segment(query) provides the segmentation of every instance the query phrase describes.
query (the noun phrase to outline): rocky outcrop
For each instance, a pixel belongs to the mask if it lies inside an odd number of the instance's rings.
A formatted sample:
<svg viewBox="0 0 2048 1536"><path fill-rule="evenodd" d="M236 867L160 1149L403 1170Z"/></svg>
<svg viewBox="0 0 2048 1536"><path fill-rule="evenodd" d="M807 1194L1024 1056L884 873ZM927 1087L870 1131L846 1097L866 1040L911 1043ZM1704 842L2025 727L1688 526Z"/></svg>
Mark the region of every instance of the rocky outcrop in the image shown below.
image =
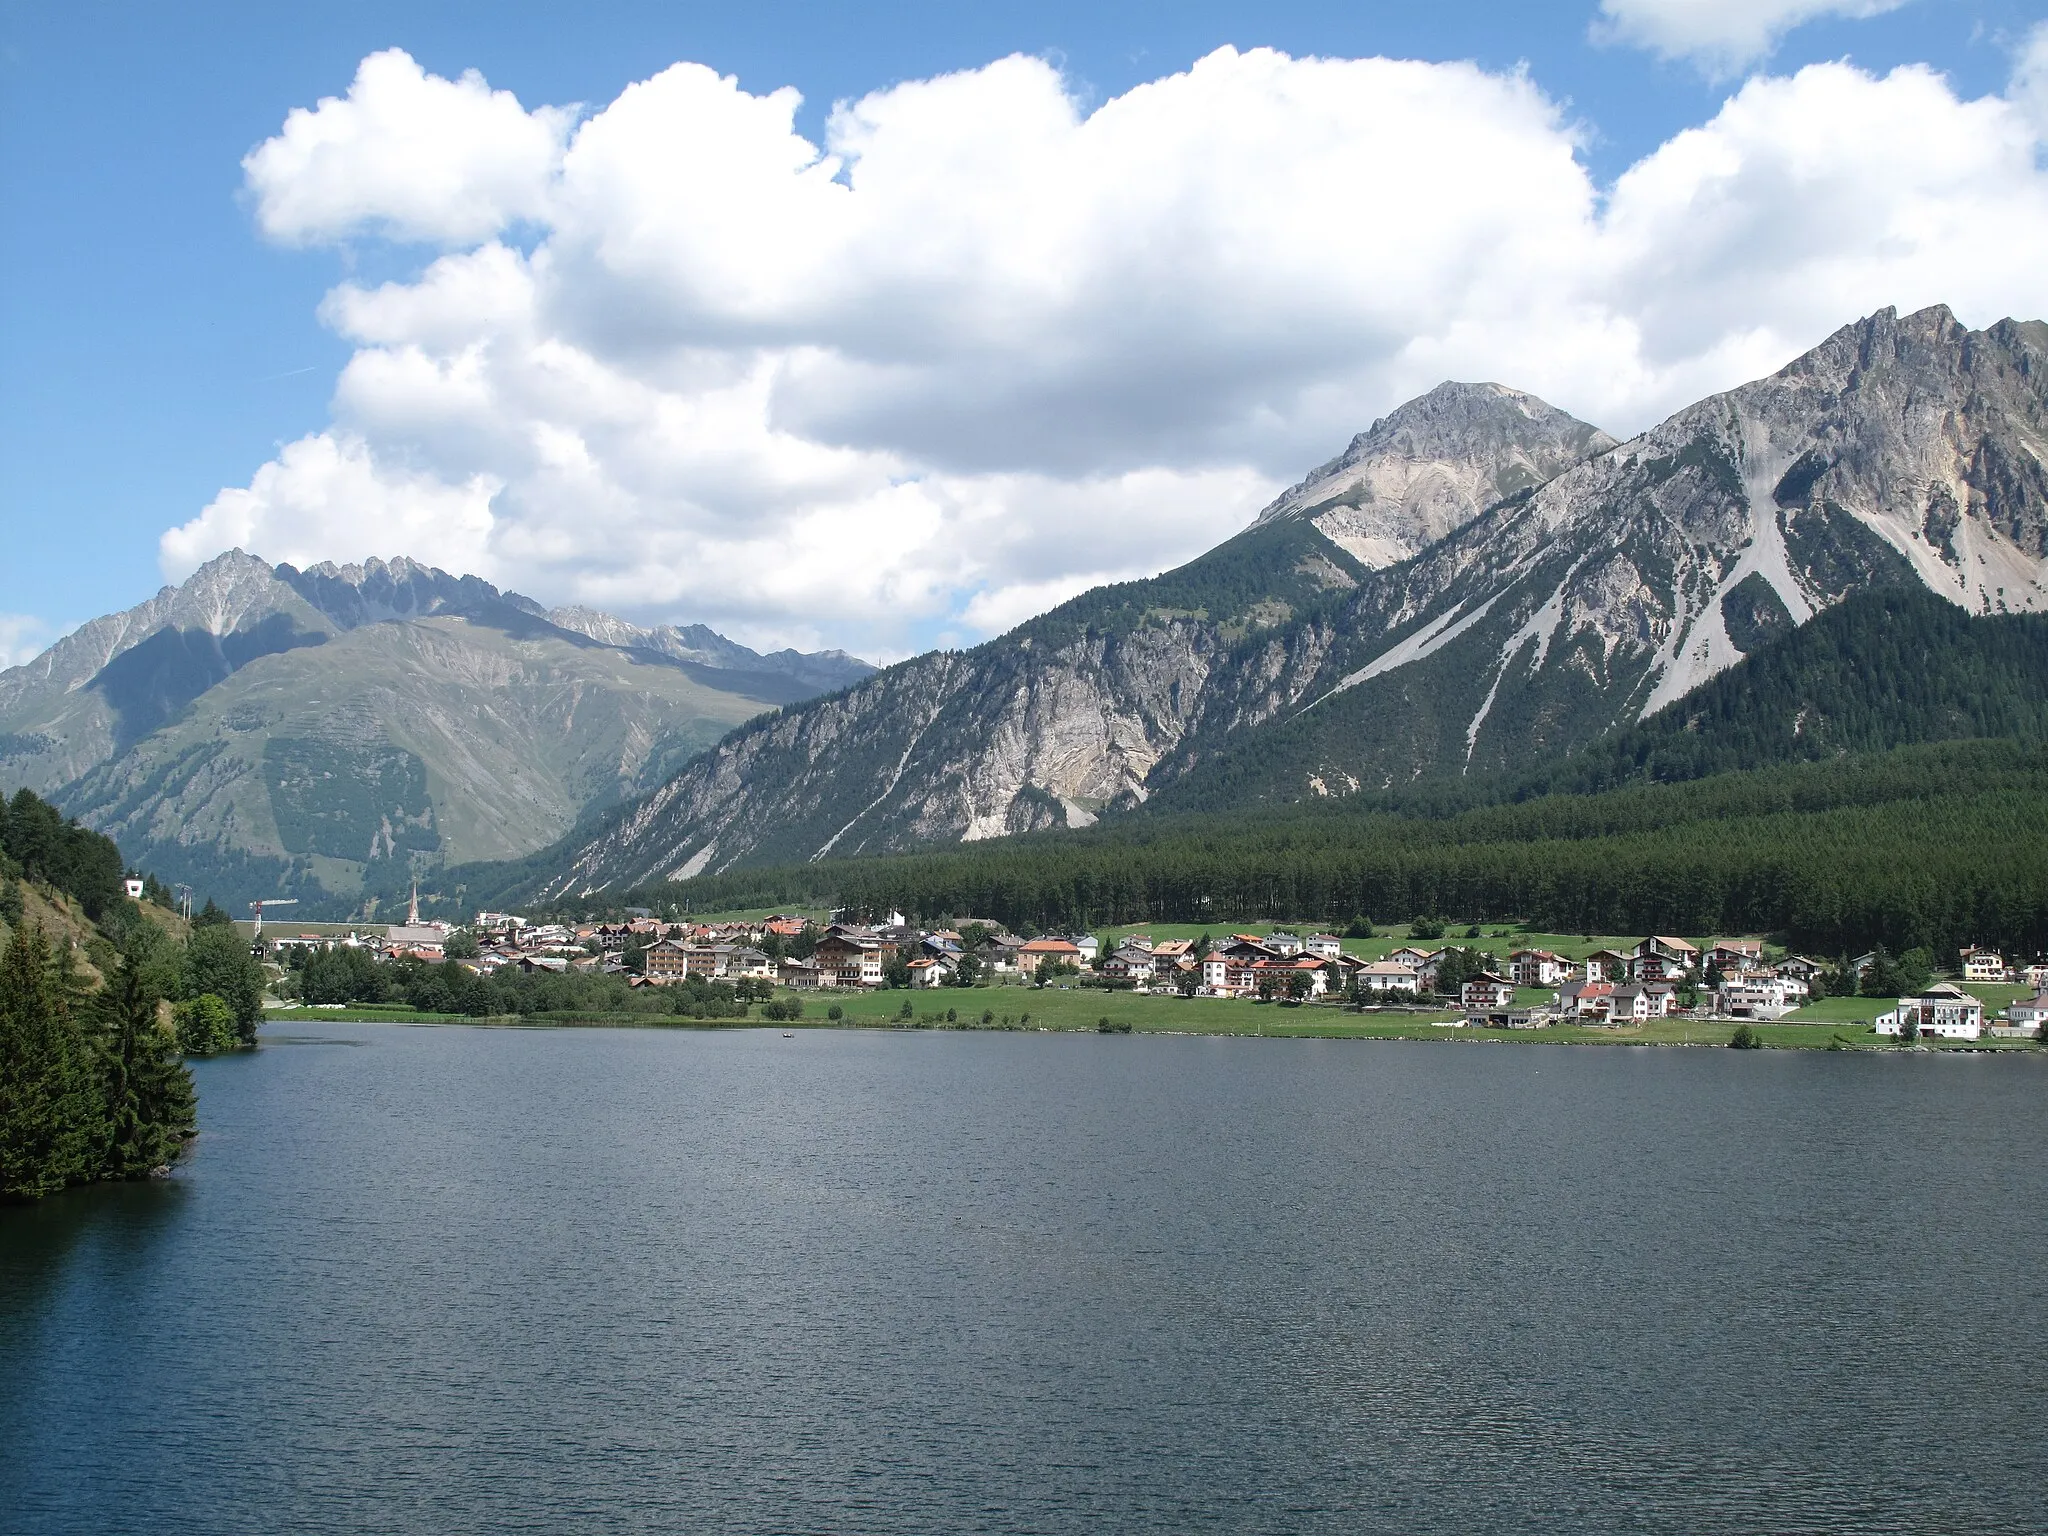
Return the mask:
<svg viewBox="0 0 2048 1536"><path fill-rule="evenodd" d="M1400 563L1447 536L1502 499L1547 482L1570 467L1615 445L1610 436L1529 394L1496 384L1446 382L1358 433L1343 455L1319 467L1260 513L1260 523L1281 518L1303 518L1366 566L1379 568Z"/></svg>

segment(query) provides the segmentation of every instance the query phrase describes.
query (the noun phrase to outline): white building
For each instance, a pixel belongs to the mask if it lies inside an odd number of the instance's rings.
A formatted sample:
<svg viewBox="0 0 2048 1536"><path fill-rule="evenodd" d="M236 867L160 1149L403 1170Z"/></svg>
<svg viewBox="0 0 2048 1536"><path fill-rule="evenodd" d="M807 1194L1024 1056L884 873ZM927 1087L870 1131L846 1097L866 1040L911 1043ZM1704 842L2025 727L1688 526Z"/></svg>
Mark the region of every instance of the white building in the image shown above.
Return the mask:
<svg viewBox="0 0 2048 1536"><path fill-rule="evenodd" d="M1964 956L1963 965L1964 980L1983 983L2003 983L2007 977L2007 967L2002 955L1994 951L1976 950Z"/></svg>
<svg viewBox="0 0 2048 1536"><path fill-rule="evenodd" d="M1421 988L1422 982L1421 975L1415 967L1394 959L1387 959L1359 966L1354 974L1354 980L1360 990L1378 995L1395 993L1416 994Z"/></svg>
<svg viewBox="0 0 2048 1536"><path fill-rule="evenodd" d="M1337 936L1326 934L1312 934L1305 940L1305 948L1308 953L1319 958L1330 959L1338 959L1343 953L1341 941Z"/></svg>
<svg viewBox="0 0 2048 1536"><path fill-rule="evenodd" d="M2003 1029L1993 1029L1991 1033L2040 1038L2048 1022L2048 988L2028 1000L2015 1000L2005 1011Z"/></svg>
<svg viewBox="0 0 2048 1536"><path fill-rule="evenodd" d="M1874 1023L1875 1033L1885 1036L1900 1036L1909 1023L1916 1024L1919 1035L1930 1038L1972 1041L1980 1039L1983 1029L1983 1004L1952 983L1939 983L1919 996L1901 999L1894 1010L1878 1016Z"/></svg>

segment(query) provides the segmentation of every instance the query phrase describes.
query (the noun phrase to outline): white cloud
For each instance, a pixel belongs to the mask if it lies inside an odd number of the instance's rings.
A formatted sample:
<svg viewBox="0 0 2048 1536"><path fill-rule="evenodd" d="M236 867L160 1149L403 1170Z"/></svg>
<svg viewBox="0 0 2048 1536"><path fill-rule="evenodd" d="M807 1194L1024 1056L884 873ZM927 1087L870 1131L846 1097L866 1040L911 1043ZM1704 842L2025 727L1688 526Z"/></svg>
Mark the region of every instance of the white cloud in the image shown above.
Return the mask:
<svg viewBox="0 0 2048 1536"><path fill-rule="evenodd" d="M1650 49L1667 58L1687 58L1715 74L1731 73L1772 54L1785 34L1808 22L1826 17L1864 20L1900 8L1909 0L1601 0L1600 14L1592 29L1596 40L1632 44Z"/></svg>
<svg viewBox="0 0 2048 1536"><path fill-rule="evenodd" d="M471 209L438 227L456 245L409 281L331 293L322 317L357 348L335 389L333 427L292 446L163 542L167 575L235 542L277 559L409 552L553 599L715 623L744 638L896 653L937 628L985 634L1089 584L1173 566L1238 529L1267 497L1379 413L1449 376L1513 382L1614 431L1635 430L1690 399L1776 367L1845 321L1881 306L1950 302L1971 323L2048 311L2048 180L2036 166L2040 132L2014 99L1962 100L1924 68L1876 77L1839 63L1745 84L1710 121L1676 136L1603 190L1577 160L1575 129L1530 79L1459 64L1295 59L1226 49L1084 114L1046 63L1019 57L840 104L818 146L796 133L794 92L755 96L696 64L671 67L583 121L515 196L492 163L467 201L430 145L453 110L502 113L509 98L379 55L406 91L357 88L379 126L295 160L281 151L303 119L251 155L251 182L281 237L341 239L364 229L428 230L431 206ZM529 252L496 238L520 219L536 221ZM562 113L526 117L554 145ZM414 180L403 145L425 145Z"/></svg>
<svg viewBox="0 0 2048 1536"><path fill-rule="evenodd" d="M42 652L55 637L50 626L40 619L29 615L0 613L0 670L22 665Z"/></svg>
<svg viewBox="0 0 2048 1536"><path fill-rule="evenodd" d="M460 484L378 462L367 442L349 433L322 432L287 445L277 459L260 467L247 489L224 489L197 519L162 535L161 554L166 570L186 574L222 550L237 547L261 551L269 560L303 565L325 559L348 561L401 552L457 571L489 576L493 571L491 498L501 486L489 474L478 472Z"/></svg>
<svg viewBox="0 0 2048 1536"><path fill-rule="evenodd" d="M371 229L401 239L458 244L488 236L514 220L539 218L573 112L547 108L528 114L510 92L492 91L474 70L453 82L429 75L405 52L394 49L365 57L345 98L323 98L315 108L292 110L280 134L251 152L242 163L259 224L270 237L287 242L314 242Z"/></svg>

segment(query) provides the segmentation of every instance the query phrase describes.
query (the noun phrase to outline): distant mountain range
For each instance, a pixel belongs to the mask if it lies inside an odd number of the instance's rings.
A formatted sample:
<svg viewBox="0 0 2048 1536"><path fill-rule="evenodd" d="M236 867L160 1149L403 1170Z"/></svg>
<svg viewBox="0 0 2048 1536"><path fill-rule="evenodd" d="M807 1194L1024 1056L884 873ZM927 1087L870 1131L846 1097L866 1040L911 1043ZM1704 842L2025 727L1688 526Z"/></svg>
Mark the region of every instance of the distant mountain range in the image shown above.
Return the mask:
<svg viewBox="0 0 2048 1536"><path fill-rule="evenodd" d="M299 570L234 551L136 608L90 622L27 664L0 674L0 786L30 788L117 840L131 862L237 905L257 895L299 895L304 915L343 914L403 888L414 868L520 856L562 838L583 816L652 788L739 721L862 680L874 668L840 653L760 655L702 627L644 629L587 609L546 610L529 599L403 559Z"/></svg>
<svg viewBox="0 0 2048 1536"><path fill-rule="evenodd" d="M1378 423L1227 543L1163 577L1094 590L972 651L928 654L733 732L654 792L536 862L532 894L565 895L723 870L1079 824L1140 805L1216 811L1505 771L1566 757L1651 715L1856 591L1924 587L1972 613L2028 612L2048 606L2048 325L2007 321L1971 332L1939 306L1902 319L1890 309L1845 328L1777 374L1703 401L1623 444L1527 395L1495 385L1444 385Z"/></svg>
<svg viewBox="0 0 2048 1536"><path fill-rule="evenodd" d="M118 840L131 860L236 901L272 892L357 910L424 866L450 899L572 896L718 872L1086 825L1107 814L1211 812L1484 782L1571 787L1983 732L2027 735L2041 715L2025 684L2034 629L1980 633L1970 616L2048 611L2048 325L2008 321L1974 332L1937 307L1903 318L1888 309L1843 329L1779 373L1698 403L1624 444L1529 395L1494 384L1445 384L1379 420L1223 544L1164 576L1095 589L973 650L929 653L878 672L840 653L758 655L700 626L644 628L586 609L556 609L406 561L298 570L231 553L137 609L96 621L0 679L0 785L27 785ZM1855 593L1918 594L1849 610L1802 647L1779 644ZM1731 692L1710 686L1744 656L1768 657Z"/></svg>

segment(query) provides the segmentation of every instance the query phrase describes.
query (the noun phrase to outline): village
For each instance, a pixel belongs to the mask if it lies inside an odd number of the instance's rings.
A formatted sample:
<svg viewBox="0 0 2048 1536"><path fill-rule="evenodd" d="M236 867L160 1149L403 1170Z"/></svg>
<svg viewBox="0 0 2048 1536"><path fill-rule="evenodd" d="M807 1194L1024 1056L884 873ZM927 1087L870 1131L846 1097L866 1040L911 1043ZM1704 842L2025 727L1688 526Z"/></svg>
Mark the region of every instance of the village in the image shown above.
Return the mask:
<svg viewBox="0 0 2048 1536"><path fill-rule="evenodd" d="M1531 1030L1563 1025L1615 1027L1673 1018L1766 1023L1789 1019L1830 990L1853 990L1883 958L1878 951L1833 964L1740 936L1700 943L1662 934L1573 956L1545 947L1486 946L1475 926L1465 944L1414 940L1388 947L1355 943L1330 932L1236 932L1218 939L1156 938L1147 933L1017 936L993 922L962 918L938 928L917 926L893 911L872 924L786 913L708 920L667 920L637 909L610 923L530 923L513 913L481 912L469 928L420 920L417 908L382 933L276 935L274 946L360 946L384 960L449 961L487 977L509 966L528 972L602 972L640 988L718 981L761 996L1004 985L1347 1007L1361 1013L1431 1013L1455 1028ZM1875 1035L1907 1040L2041 1039L2048 1020L2048 962L2013 964L1996 951L1962 950L1956 980L1931 979L1867 1021ZM1967 989L2019 988L2001 1011Z"/></svg>

